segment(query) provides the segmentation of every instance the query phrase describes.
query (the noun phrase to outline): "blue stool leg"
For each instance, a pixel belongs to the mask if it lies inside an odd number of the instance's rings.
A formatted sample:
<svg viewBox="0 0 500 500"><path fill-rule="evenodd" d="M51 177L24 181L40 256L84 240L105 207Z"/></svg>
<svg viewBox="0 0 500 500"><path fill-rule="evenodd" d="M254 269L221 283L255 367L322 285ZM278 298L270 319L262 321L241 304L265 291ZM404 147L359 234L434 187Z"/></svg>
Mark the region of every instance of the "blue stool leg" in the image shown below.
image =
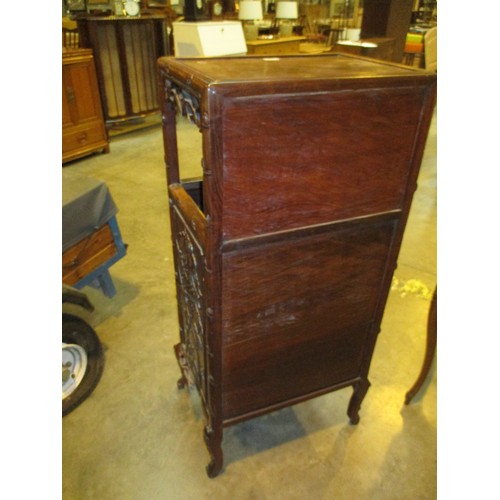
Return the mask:
<svg viewBox="0 0 500 500"><path fill-rule="evenodd" d="M110 274L108 270L104 270L92 279L89 283L84 283L91 287L101 291L106 297L111 298L116 294L116 290Z"/></svg>
<svg viewBox="0 0 500 500"><path fill-rule="evenodd" d="M116 294L116 290L110 274L107 269L105 272L98 276L99 286L102 291L106 297L111 298Z"/></svg>

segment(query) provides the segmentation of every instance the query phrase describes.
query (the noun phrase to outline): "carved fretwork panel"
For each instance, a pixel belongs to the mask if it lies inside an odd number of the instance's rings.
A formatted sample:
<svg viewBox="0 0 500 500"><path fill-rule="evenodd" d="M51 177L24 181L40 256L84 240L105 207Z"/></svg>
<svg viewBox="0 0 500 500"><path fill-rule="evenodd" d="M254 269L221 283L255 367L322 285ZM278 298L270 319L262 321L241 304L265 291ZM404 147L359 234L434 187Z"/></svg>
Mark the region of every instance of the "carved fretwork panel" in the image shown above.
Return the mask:
<svg viewBox="0 0 500 500"><path fill-rule="evenodd" d="M198 128L201 128L201 115L199 97L188 91L179 85L168 79L165 79L165 94L167 99L175 108L178 113L187 117L190 121L198 126Z"/></svg>
<svg viewBox="0 0 500 500"><path fill-rule="evenodd" d="M179 213L174 208L174 249L176 256L177 296L179 307L179 317L182 341L187 363L194 380L190 381L195 383L202 397L206 401L205 351L204 330L204 313L205 309L204 298L204 266L203 253L199 244Z"/></svg>

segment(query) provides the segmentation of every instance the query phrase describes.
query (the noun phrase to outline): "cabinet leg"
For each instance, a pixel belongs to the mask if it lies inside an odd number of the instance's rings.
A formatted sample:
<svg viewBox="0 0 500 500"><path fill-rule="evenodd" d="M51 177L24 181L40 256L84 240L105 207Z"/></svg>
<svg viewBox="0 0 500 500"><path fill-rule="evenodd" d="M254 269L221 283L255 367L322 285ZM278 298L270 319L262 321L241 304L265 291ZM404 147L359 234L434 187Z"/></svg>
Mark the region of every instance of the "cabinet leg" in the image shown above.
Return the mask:
<svg viewBox="0 0 500 500"><path fill-rule="evenodd" d="M350 419L350 424L354 425L358 424L360 419L359 414L360 407L363 400L370 386L370 382L366 379L364 379L354 385L354 391L350 401L347 413Z"/></svg>
<svg viewBox="0 0 500 500"><path fill-rule="evenodd" d="M216 431L207 426L204 428L204 439L211 457L211 462L207 465L206 470L208 477L214 478L221 472L223 465L222 438L222 429Z"/></svg>
<svg viewBox="0 0 500 500"><path fill-rule="evenodd" d="M180 390L186 387L187 383L188 383L187 379L183 376L180 376L182 377L178 379L177 384L177 388Z"/></svg>
<svg viewBox="0 0 500 500"><path fill-rule="evenodd" d="M189 370L184 353L183 347L181 343L174 345L174 350L176 357L181 373L181 378L177 381L177 385L178 389L182 389L189 384L189 380L187 374L188 370Z"/></svg>

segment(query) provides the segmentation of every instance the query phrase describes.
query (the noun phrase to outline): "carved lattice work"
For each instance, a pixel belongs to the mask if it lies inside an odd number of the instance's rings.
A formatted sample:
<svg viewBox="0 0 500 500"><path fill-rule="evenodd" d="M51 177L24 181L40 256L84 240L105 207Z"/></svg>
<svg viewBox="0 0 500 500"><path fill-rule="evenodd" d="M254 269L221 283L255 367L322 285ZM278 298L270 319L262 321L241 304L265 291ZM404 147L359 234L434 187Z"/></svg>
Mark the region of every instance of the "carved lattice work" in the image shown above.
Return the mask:
<svg viewBox="0 0 500 500"><path fill-rule="evenodd" d="M188 92L180 86L167 79L165 82L165 97L172 103L178 114L185 116L200 129L201 127L201 115L199 98L191 93Z"/></svg>
<svg viewBox="0 0 500 500"><path fill-rule="evenodd" d="M175 249L177 256L178 300L180 312L180 326L183 340L185 356L196 385L201 392L203 397L205 396L205 364L203 319L204 303L204 294L203 255L196 241L190 231L184 225L184 221L177 216L178 229L175 239Z"/></svg>

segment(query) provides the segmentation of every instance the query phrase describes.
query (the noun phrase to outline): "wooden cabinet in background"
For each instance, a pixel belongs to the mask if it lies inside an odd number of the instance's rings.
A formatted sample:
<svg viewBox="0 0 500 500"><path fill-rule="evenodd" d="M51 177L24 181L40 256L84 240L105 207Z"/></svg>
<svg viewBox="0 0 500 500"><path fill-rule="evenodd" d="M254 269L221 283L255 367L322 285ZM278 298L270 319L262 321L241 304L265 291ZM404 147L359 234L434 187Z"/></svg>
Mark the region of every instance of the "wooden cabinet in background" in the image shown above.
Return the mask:
<svg viewBox="0 0 500 500"><path fill-rule="evenodd" d="M92 52L90 49L76 49L63 51L62 58L62 163L99 151L109 152L109 146L106 129L104 123Z"/></svg>
<svg viewBox="0 0 500 500"><path fill-rule="evenodd" d="M169 54L169 39L167 33L167 18L163 15L142 15L137 17L125 16L97 16L79 17L77 21L80 38L80 46L93 49L98 82L103 104L104 119L108 126L120 121L134 119L159 112L156 65L158 57Z"/></svg>
<svg viewBox="0 0 500 500"><path fill-rule="evenodd" d="M269 40L262 40L248 41L246 42L247 46L248 54L253 55L253 54L262 55L269 55L286 54L299 53L300 49L300 43L306 41L306 37L292 36Z"/></svg>

